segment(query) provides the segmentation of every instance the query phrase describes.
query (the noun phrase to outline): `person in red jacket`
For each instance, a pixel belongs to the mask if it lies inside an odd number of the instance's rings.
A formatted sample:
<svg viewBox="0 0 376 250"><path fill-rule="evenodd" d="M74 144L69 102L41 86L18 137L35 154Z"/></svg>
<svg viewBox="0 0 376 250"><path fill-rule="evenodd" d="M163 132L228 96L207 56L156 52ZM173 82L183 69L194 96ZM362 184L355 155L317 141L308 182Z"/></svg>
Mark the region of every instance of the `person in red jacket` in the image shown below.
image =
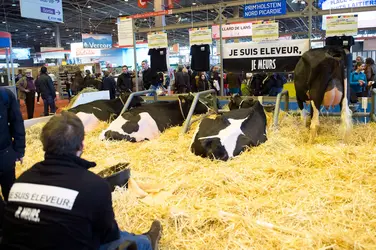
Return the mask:
<svg viewBox="0 0 376 250"><path fill-rule="evenodd" d="M36 164L20 176L12 187L5 210L3 225L3 237L0 245L0 249L12 250L21 249L52 249L56 250L81 249L115 249L125 241L136 244L138 250L153 250L158 249L158 242L161 236L162 227L159 221L154 221L149 231L142 235L136 235L120 231L114 216L110 187L106 180L87 170L97 165L81 158L84 147L84 127L81 121L74 113L64 112L53 117L42 129L41 139L45 153L45 160Z"/></svg>

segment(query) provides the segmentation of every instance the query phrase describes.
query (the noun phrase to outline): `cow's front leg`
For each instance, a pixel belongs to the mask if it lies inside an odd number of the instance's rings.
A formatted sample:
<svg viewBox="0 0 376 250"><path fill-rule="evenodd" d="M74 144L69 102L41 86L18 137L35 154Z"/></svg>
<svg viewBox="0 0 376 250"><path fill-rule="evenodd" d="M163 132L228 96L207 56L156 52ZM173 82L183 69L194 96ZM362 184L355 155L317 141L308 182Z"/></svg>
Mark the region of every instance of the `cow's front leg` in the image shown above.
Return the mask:
<svg viewBox="0 0 376 250"><path fill-rule="evenodd" d="M309 143L314 143L315 138L316 138L319 126L319 111L316 107L313 100L312 102L311 100L312 111L313 109L313 114L310 127L310 134Z"/></svg>

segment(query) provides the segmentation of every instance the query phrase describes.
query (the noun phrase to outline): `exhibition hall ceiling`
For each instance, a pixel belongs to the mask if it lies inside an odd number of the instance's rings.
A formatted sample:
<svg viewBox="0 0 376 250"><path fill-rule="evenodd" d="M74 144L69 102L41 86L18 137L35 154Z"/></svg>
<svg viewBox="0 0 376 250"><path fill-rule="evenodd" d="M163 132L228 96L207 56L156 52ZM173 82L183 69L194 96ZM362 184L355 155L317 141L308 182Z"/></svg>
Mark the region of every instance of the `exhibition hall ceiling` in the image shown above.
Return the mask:
<svg viewBox="0 0 376 250"><path fill-rule="evenodd" d="M0 30L7 31L12 33L14 47L39 47L56 46L55 38L57 24L60 28L61 45L68 48L70 43L81 41L81 33L88 33L113 34L113 41L117 42L117 28L116 21L117 17L131 15L146 12L150 12L154 11L153 1L148 3L148 8L144 9L138 8L136 0L62 0L64 17L64 23L60 24L32 19L22 18L20 12L20 4L19 0L0 0L1 5L0 14ZM213 11L205 11L178 14L166 16L166 25L184 23L198 22L208 20L213 20L218 15ZM293 33L294 34L306 34L308 29L307 18L298 18L294 19L284 19L280 20L280 32L283 34ZM180 30L167 31L171 42L177 42L183 45L188 44L188 29L178 29ZM207 4L219 3L215 0L180 0L174 3L174 8L191 7ZM299 0L287 0L288 11L300 11L306 7L306 2ZM154 26L154 18L137 19L137 26L145 28ZM320 36L321 18L315 17L313 24L314 31ZM234 7L224 9L224 14L226 18L230 18L234 17ZM147 34L138 34L136 39L145 39ZM239 16L243 15L242 5L239 8Z"/></svg>

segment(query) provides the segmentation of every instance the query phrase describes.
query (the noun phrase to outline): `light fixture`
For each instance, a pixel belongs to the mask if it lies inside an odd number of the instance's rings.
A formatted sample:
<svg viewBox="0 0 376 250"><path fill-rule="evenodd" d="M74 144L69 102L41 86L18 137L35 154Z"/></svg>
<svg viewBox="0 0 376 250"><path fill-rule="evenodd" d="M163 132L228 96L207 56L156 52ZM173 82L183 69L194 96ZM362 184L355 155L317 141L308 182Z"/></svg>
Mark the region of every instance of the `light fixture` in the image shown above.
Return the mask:
<svg viewBox="0 0 376 250"><path fill-rule="evenodd" d="M47 32L44 32L44 34L47 34Z"/></svg>
<svg viewBox="0 0 376 250"><path fill-rule="evenodd" d="M26 37L28 37L28 34L26 34Z"/></svg>
<svg viewBox="0 0 376 250"><path fill-rule="evenodd" d="M41 28L42 27L38 25L37 28Z"/></svg>
<svg viewBox="0 0 376 250"><path fill-rule="evenodd" d="M68 35L71 37L73 35Z"/></svg>
<svg viewBox="0 0 376 250"><path fill-rule="evenodd" d="M76 40L74 39L73 37L72 41Z"/></svg>
<svg viewBox="0 0 376 250"><path fill-rule="evenodd" d="M16 29L15 32L18 32L18 29Z"/></svg>
<svg viewBox="0 0 376 250"><path fill-rule="evenodd" d="M124 14L120 13L119 12L119 16L122 16Z"/></svg>
<svg viewBox="0 0 376 250"><path fill-rule="evenodd" d="M180 17L178 16L180 15L175 15L176 18Z"/></svg>
<svg viewBox="0 0 376 250"><path fill-rule="evenodd" d="M13 2L12 7L16 7L18 5L14 3Z"/></svg>
<svg viewBox="0 0 376 250"><path fill-rule="evenodd" d="M87 8L91 8L90 4L88 7L87 5Z"/></svg>
<svg viewBox="0 0 376 250"><path fill-rule="evenodd" d="M6 21L2 21L3 24L6 24Z"/></svg>
<svg viewBox="0 0 376 250"><path fill-rule="evenodd" d="M66 30L67 31L69 31L68 27Z"/></svg>
<svg viewBox="0 0 376 250"><path fill-rule="evenodd" d="M116 31L114 28L112 31Z"/></svg>
<svg viewBox="0 0 376 250"><path fill-rule="evenodd" d="M149 20L145 18L144 21L145 21Z"/></svg>
<svg viewBox="0 0 376 250"><path fill-rule="evenodd" d="M128 0L123 0L126 2L128 2Z"/></svg>
<svg viewBox="0 0 376 250"><path fill-rule="evenodd" d="M192 6L193 4L195 7L196 3L197 2L192 2Z"/></svg>

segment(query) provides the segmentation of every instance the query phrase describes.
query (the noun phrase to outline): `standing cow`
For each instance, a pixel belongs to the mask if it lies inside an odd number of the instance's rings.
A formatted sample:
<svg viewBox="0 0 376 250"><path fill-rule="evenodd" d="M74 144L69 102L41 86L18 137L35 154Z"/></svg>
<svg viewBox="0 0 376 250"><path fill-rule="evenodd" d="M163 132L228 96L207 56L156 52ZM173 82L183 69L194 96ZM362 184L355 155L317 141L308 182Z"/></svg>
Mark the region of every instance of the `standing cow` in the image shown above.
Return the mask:
<svg viewBox="0 0 376 250"><path fill-rule="evenodd" d="M319 111L321 104L327 108L340 104L341 108L341 117L344 128L345 136L352 126L351 111L348 106L347 89L347 80L345 76L345 61L348 51L340 47L327 47L325 48L313 49L303 54L296 67L294 72L295 76L295 82L296 96L299 107L302 112L302 117L306 122L306 111L303 104L305 102L311 104L311 116L310 135L309 142L314 142L319 126Z"/></svg>
<svg viewBox="0 0 376 250"><path fill-rule="evenodd" d="M85 132L90 132L96 128L100 121L108 122L112 119L115 119L120 113L130 94L131 93L123 93L118 98L110 100L99 100L77 106L68 110L68 111L76 114L84 124ZM131 102L130 107L135 107L140 106L143 100L141 97L135 96Z"/></svg>
<svg viewBox="0 0 376 250"><path fill-rule="evenodd" d="M170 127L177 126L181 126L186 118L194 98L193 94L185 96L179 96L177 101L170 101L172 102L163 101L147 104L124 113L111 123L109 127L100 134L100 139L125 140L132 142L137 142L145 140L151 140L156 138L165 130ZM195 109L194 114L203 114L208 112L209 108L206 104L199 100Z"/></svg>
<svg viewBox="0 0 376 250"><path fill-rule="evenodd" d="M266 133L266 116L262 105L256 100L251 107L235 109L218 116L214 119L208 118L203 119L198 127L193 139L191 146L191 151L195 154L204 157L223 160L225 161L238 155L248 147L253 146L257 146L267 140Z"/></svg>

